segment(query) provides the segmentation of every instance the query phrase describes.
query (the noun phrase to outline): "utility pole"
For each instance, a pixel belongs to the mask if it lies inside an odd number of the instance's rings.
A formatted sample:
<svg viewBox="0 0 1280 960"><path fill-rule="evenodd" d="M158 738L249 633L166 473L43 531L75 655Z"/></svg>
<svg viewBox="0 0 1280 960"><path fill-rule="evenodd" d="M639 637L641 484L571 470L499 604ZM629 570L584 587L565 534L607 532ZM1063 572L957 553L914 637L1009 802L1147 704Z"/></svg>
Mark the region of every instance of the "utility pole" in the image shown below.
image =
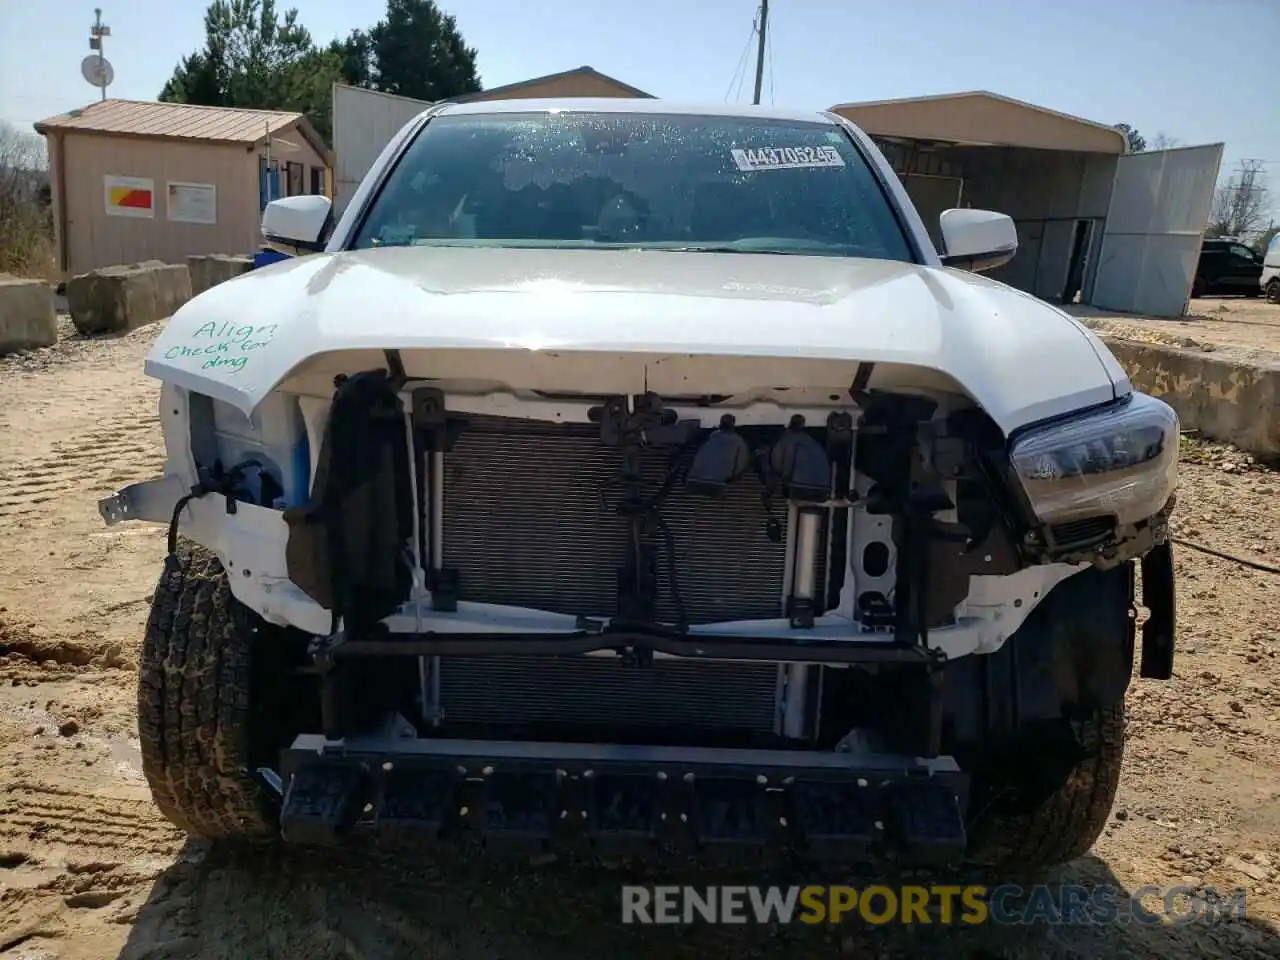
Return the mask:
<svg viewBox="0 0 1280 960"><path fill-rule="evenodd" d="M105 69L103 45L103 38L110 36L110 27L102 22L101 13L101 8L95 8L95 22L91 28L90 49L96 50L98 57L99 76L105 76ZM106 101L106 84L100 86L100 99Z"/></svg>
<svg viewBox="0 0 1280 960"><path fill-rule="evenodd" d="M1267 191L1263 166L1264 161L1253 159L1241 159L1238 175L1229 180L1222 196L1221 208L1217 216L1227 234L1241 239L1259 231L1267 204L1266 197Z"/></svg>
<svg viewBox="0 0 1280 960"><path fill-rule="evenodd" d="M761 0L759 13L757 58L754 91L753 104L760 105L766 47L766 37L768 13L768 0Z"/></svg>
<svg viewBox="0 0 1280 960"><path fill-rule="evenodd" d="M1250 208L1255 195L1257 174L1262 170L1262 161L1253 159L1244 159L1240 161L1241 166L1240 179L1238 188L1239 204L1244 209Z"/></svg>

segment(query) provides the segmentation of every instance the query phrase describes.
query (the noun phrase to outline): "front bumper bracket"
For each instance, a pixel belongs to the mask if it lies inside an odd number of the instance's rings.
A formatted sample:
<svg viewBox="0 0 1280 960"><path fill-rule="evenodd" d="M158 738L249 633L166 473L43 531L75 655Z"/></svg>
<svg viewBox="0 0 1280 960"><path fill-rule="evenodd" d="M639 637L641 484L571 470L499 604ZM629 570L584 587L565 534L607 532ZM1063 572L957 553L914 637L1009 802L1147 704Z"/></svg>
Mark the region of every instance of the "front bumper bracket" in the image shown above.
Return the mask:
<svg viewBox="0 0 1280 960"><path fill-rule="evenodd" d="M132 484L121 489L114 495L98 501L98 510L105 524L111 526L127 521L170 522L176 503L189 491L178 476L170 474L153 480Z"/></svg>

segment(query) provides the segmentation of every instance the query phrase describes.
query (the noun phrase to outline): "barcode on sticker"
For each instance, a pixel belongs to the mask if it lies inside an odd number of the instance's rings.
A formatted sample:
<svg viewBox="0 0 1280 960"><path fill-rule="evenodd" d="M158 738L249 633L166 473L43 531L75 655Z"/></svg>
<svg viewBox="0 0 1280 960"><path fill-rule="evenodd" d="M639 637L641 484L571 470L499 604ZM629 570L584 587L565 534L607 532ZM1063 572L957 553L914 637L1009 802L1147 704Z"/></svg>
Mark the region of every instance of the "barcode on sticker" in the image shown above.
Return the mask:
<svg viewBox="0 0 1280 960"><path fill-rule="evenodd" d="M845 162L835 147L829 146L801 146L798 147L743 149L732 149L731 153L738 168L743 171L840 167L845 166Z"/></svg>

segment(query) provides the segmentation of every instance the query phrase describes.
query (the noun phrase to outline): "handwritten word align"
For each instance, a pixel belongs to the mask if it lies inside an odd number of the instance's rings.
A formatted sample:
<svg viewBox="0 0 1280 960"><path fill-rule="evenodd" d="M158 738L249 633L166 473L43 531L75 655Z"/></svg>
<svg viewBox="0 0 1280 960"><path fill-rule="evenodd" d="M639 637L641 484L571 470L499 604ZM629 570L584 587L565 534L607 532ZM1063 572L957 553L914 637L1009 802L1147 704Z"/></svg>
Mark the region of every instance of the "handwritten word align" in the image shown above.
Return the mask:
<svg viewBox="0 0 1280 960"><path fill-rule="evenodd" d="M256 325L225 322L220 324L211 321L203 324L191 334L187 343L177 344L169 348L165 354L165 359L203 358L200 368L205 370L224 369L239 371L246 365L252 353L266 347L274 337L277 328L275 324Z"/></svg>

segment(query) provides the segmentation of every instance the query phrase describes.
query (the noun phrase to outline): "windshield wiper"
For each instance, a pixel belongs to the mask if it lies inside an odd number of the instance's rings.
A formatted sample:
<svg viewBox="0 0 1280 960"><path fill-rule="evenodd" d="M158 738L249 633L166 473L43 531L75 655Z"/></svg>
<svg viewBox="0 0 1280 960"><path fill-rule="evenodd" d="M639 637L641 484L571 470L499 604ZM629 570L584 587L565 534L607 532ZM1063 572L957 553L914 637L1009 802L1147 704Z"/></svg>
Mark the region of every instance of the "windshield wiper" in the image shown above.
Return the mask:
<svg viewBox="0 0 1280 960"><path fill-rule="evenodd" d="M775 248L748 247L729 245L688 245L686 246L642 246L637 249L652 251L675 252L696 252L719 253L782 255L794 255L813 254L815 250L790 250Z"/></svg>

